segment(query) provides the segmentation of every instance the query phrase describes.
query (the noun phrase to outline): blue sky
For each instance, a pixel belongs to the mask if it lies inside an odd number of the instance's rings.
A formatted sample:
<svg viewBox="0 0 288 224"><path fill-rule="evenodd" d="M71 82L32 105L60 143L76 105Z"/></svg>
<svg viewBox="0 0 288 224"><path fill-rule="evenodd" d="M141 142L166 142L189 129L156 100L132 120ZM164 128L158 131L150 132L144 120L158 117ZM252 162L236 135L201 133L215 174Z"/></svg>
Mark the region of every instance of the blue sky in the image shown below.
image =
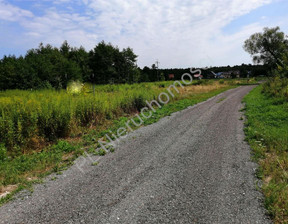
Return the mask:
<svg viewBox="0 0 288 224"><path fill-rule="evenodd" d="M288 18L288 0L172 0L166 1L160 0L54 0L0 0L0 57L11 54L24 55L28 49L36 48L40 42L59 47L66 39L71 46L83 46L88 50L92 49L99 42L103 40L121 48L132 47L138 56L138 63L139 67L150 66L158 59L162 68L179 67L198 67L241 64L242 63L252 63L250 56L242 48L244 41L253 33L262 31L263 27L271 27L280 26L281 30L288 34L288 28L287 24Z"/></svg>

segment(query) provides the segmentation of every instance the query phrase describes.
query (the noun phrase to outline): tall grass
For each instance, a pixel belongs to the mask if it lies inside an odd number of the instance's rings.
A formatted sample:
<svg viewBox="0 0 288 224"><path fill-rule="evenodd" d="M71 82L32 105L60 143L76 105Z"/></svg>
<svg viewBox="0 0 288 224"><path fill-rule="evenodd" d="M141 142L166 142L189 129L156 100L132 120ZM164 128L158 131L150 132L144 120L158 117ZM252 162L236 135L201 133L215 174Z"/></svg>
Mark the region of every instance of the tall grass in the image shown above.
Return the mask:
<svg viewBox="0 0 288 224"><path fill-rule="evenodd" d="M281 78L278 76L271 79L263 85L263 93L265 93L271 96L279 98L283 98L282 99L287 101L288 99L288 78Z"/></svg>
<svg viewBox="0 0 288 224"><path fill-rule="evenodd" d="M60 138L80 135L83 130L88 127L93 127L101 125L108 120L112 120L124 115L133 113L138 111L146 104L146 100L156 99L160 93L166 90L174 81L164 81L151 83L112 85L99 85L94 87L86 85L82 94L70 94L65 90L58 91L52 90L35 90L31 91L15 90L9 90L0 92L0 144L4 144L10 156L14 157L33 150L43 148L47 143L52 142ZM188 87L183 95L183 89L180 88L182 97L191 92L206 92L216 88L218 84L219 86L239 84L240 81L224 81L223 79L221 84L212 80L201 80L192 82L191 90ZM175 100L180 99L176 95Z"/></svg>
<svg viewBox="0 0 288 224"><path fill-rule="evenodd" d="M9 91L0 92L0 143L4 143L10 154L19 154L30 149L35 149L45 142L55 140L59 138L67 137L80 127L86 127L100 124L107 119L113 119L124 113L128 113L138 110L144 106L146 100L150 100L156 98L163 88L170 83L148 83L129 85L107 85L95 87L95 94L90 92L78 95L74 95L68 94L65 90L59 91L50 90L32 91L9 90Z"/></svg>

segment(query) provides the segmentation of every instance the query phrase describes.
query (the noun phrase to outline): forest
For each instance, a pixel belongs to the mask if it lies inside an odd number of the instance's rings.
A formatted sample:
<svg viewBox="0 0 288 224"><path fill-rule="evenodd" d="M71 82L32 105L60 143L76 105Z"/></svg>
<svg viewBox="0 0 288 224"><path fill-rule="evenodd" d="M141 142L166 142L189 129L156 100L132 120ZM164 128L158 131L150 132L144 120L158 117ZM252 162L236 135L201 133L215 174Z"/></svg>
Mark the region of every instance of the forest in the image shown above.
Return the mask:
<svg viewBox="0 0 288 224"><path fill-rule="evenodd" d="M146 66L142 69L137 66L137 56L130 47L125 48L121 50L117 47L103 41L97 44L94 49L87 51L82 47L71 47L66 40L59 48L54 47L49 44L45 45L41 43L38 48L28 50L25 56L21 56L17 57L13 55L5 56L0 60L0 90L13 89L65 89L70 81L78 81L86 83L99 84L115 84L149 82L162 81L169 80L169 74L174 74L174 79L179 79L183 73L188 72L190 68L168 68L164 69L158 68L154 63L150 66ZM214 78L211 72L221 72L239 70L242 77L246 77L249 71L251 76L268 75L268 71L267 66L261 65L242 64L238 66L209 67L202 71L203 78Z"/></svg>

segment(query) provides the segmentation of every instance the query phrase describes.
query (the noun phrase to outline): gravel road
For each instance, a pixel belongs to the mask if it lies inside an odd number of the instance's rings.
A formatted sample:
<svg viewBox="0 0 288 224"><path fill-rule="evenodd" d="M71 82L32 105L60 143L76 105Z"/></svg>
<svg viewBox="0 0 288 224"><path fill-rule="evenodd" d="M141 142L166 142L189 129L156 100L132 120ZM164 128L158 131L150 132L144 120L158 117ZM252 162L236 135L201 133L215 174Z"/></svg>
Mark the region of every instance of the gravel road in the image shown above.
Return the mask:
<svg viewBox="0 0 288 224"><path fill-rule="evenodd" d="M44 184L35 185L33 193L23 192L19 194L15 200L8 203L0 208L0 223L10 224L17 223L45 223L49 224L88 223L130 223L227 223L260 224L271 223L265 215L265 210L262 206L262 196L256 189L255 170L257 166L250 160L250 148L244 140L242 113L238 111L243 107L240 100L255 86L243 86L225 92L207 101L174 114L161 120L154 124L141 128L130 134L117 145L115 153L111 153L100 159L98 166L92 166L90 161L98 158L79 158L75 165L53 180L49 176Z"/></svg>

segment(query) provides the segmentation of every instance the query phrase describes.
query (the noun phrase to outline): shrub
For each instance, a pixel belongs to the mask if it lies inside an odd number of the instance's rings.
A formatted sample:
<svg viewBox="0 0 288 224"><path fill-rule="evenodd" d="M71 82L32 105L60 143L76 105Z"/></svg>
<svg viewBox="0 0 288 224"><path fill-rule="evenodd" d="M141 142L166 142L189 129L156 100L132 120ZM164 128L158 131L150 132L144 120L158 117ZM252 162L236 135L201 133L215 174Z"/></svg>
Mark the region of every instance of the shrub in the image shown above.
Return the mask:
<svg viewBox="0 0 288 224"><path fill-rule="evenodd" d="M278 76L269 80L268 82L264 83L262 92L263 92L271 96L272 96L284 99L282 100L287 100L288 98L288 78L281 78Z"/></svg>

